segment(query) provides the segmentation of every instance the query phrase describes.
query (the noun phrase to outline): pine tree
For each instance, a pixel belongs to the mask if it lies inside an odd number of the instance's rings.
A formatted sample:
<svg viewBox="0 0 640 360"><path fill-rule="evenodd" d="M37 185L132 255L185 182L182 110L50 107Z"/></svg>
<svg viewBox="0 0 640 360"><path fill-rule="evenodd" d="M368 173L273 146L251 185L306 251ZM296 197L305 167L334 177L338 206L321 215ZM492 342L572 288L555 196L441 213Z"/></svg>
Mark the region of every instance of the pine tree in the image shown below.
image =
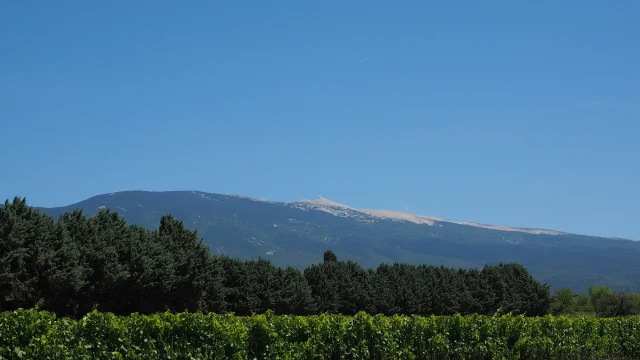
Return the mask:
<svg viewBox="0 0 640 360"><path fill-rule="evenodd" d="M337 256L331 250L327 250L324 254L324 261L325 263L332 262L337 262Z"/></svg>
<svg viewBox="0 0 640 360"><path fill-rule="evenodd" d="M43 296L42 288L46 281L45 277L51 256L51 247L53 232L53 220L37 210L27 206L26 199L15 197L12 203L5 201L5 207L0 210L0 267L0 311L12 310L20 307L27 308L35 306Z"/></svg>

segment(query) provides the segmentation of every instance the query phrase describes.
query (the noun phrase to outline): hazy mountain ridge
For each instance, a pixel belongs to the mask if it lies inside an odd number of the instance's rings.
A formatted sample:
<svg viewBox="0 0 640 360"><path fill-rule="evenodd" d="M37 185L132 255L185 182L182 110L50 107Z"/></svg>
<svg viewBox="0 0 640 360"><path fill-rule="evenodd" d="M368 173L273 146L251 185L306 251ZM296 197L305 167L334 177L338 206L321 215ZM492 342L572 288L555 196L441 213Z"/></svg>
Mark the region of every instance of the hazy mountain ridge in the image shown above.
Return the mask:
<svg viewBox="0 0 640 360"><path fill-rule="evenodd" d="M73 205L42 210L55 217L79 207L89 215L96 214L101 206L118 212L129 222L149 228L157 228L161 215L172 214L191 228L196 229L213 251L243 258L265 257L280 265L291 265L301 267L320 261L324 250L332 248L341 258L358 261L365 266L376 266L381 262L425 263L458 267L479 267L500 262L517 262L523 264L539 279L555 287L570 286L578 291L584 291L590 284L605 284L621 290L640 290L640 243L626 240L617 240L538 229L523 229L454 221L393 211L357 209L322 198L292 202L280 202L237 195L214 194L197 191L177 191L161 192L128 191L96 196Z"/></svg>

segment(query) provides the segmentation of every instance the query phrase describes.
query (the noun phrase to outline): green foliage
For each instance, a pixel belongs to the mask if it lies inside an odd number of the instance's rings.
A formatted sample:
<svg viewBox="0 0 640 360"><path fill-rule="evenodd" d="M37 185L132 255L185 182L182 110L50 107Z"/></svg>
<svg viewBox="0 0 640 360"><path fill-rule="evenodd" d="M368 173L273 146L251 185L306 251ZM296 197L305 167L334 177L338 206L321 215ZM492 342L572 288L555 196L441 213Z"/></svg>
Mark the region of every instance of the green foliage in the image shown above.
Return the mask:
<svg viewBox="0 0 640 360"><path fill-rule="evenodd" d="M485 359L518 360L541 359L640 359L640 318L572 318L548 316L532 318L511 315L429 316L371 316L361 312L355 315L279 316L272 313L242 317L227 315L192 313L161 313L147 316L135 314L125 317L93 311L79 320L57 317L50 313L33 309L0 313L0 358L15 359L69 359L300 359Z"/></svg>
<svg viewBox="0 0 640 360"><path fill-rule="evenodd" d="M548 313L550 300L548 287L537 282L524 267L514 264L487 265L481 270L459 270L441 267L402 264L380 265L376 270L364 268L354 261L340 261L331 250L325 252L323 262L301 271L291 267L282 269L263 259L246 261L211 254L196 232L186 228L182 222L169 215L161 216L158 229L149 230L127 224L117 213L102 209L94 216L88 217L80 210L62 214L57 222L27 205L25 200L17 198L0 209L0 312L39 306L60 316L79 318L94 310L122 315L134 313L151 314L166 311L233 313L244 316L272 311L276 314L303 315L326 313L353 315L362 311L369 313L430 315L473 314L493 314L497 309L532 316Z"/></svg>
<svg viewBox="0 0 640 360"><path fill-rule="evenodd" d="M638 298L638 294L607 294L598 300L596 311L596 315L600 317L606 317L625 316L636 315L640 313L640 310Z"/></svg>
<svg viewBox="0 0 640 360"><path fill-rule="evenodd" d="M595 309L598 309L600 300L606 297L613 295L612 291L609 287L603 286L589 286L588 293L592 307Z"/></svg>
<svg viewBox="0 0 640 360"><path fill-rule="evenodd" d="M579 294L574 296L574 308L576 313L580 313L584 314L588 313L592 313L595 311L591 303L591 300L588 294Z"/></svg>
<svg viewBox="0 0 640 360"><path fill-rule="evenodd" d="M552 299L551 313L555 315L562 314L568 314L572 313L575 309L575 301L573 292L568 288L563 288L556 291L553 296Z"/></svg>
<svg viewBox="0 0 640 360"><path fill-rule="evenodd" d="M0 311L34 307L38 303L42 308L63 316L80 317L94 309L121 314L136 312L153 313L170 309L176 311L223 310L222 271L219 264L194 231L186 229L181 222L169 216L162 217L159 230L151 231L126 224L123 218L108 210L100 210L96 216L88 218L79 210L64 214L56 221L26 205L26 200L17 198L11 203L7 202L0 210Z"/></svg>
<svg viewBox="0 0 640 360"><path fill-rule="evenodd" d="M565 288L556 291L552 298L551 309L551 313L555 315L561 314L582 316L587 315L595 315L599 317L610 317L640 315L640 294L634 293L614 293L608 287L602 286L589 287L588 294L582 294L574 295L570 289Z"/></svg>
<svg viewBox="0 0 640 360"><path fill-rule="evenodd" d="M314 296L318 311L325 313L336 313L352 315L360 311L386 314L451 315L456 313L471 314L492 314L500 308L507 312L532 316L542 315L548 312L550 303L549 288L535 281L522 266L515 264L502 264L495 266L487 266L480 270L466 270L422 265L418 266L407 264L380 265L376 270L366 270L353 262L332 261L310 266L303 272Z"/></svg>

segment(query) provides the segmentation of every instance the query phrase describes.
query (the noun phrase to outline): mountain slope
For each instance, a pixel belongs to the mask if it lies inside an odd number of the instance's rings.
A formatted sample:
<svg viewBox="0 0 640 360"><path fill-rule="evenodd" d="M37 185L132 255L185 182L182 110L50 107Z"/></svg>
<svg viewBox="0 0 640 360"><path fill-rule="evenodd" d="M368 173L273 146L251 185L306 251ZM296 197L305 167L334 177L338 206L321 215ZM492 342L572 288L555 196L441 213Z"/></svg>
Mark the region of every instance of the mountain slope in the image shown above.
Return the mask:
<svg viewBox="0 0 640 360"><path fill-rule="evenodd" d="M301 267L320 261L325 250L332 249L340 258L354 260L365 266L376 266L382 262L424 263L457 267L479 267L500 262L515 262L523 264L541 281L549 283L554 288L568 286L582 293L589 285L604 284L621 291L630 290L640 291L640 242L610 239L563 233L549 230L513 228L465 222L459 222L386 210L360 210L322 198L286 203L237 196L188 191L156 192L129 191L96 196L66 207L40 209L55 217L79 207L92 216L102 207L116 211L128 221L149 228L157 228L161 215L172 214L190 228L196 229L213 251L243 258L264 257L279 265L291 265Z"/></svg>

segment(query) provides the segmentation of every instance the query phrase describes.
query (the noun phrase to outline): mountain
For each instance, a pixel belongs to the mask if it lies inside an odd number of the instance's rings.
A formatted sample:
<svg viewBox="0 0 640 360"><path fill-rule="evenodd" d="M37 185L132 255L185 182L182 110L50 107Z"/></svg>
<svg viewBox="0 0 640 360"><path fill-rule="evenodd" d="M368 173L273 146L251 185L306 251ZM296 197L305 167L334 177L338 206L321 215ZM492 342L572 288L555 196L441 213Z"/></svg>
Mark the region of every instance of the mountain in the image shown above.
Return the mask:
<svg viewBox="0 0 640 360"><path fill-rule="evenodd" d="M323 252L331 248L341 259L357 261L364 266L374 267L383 262L421 263L468 268L480 268L487 264L516 262L525 265L538 280L548 283L554 289L567 286L578 292L585 292L589 285L607 285L618 291L640 291L640 243L635 241L587 236L540 229L518 228L454 221L393 211L357 209L323 198L293 202L279 202L234 195L214 194L196 191L176 191L160 192L127 191L96 196L70 206L39 209L56 218L65 212L82 209L89 215L94 215L103 207L117 212L129 222L148 228L158 227L161 215L171 214L199 233L214 252L242 258L267 258L277 265L303 267L321 261Z"/></svg>

